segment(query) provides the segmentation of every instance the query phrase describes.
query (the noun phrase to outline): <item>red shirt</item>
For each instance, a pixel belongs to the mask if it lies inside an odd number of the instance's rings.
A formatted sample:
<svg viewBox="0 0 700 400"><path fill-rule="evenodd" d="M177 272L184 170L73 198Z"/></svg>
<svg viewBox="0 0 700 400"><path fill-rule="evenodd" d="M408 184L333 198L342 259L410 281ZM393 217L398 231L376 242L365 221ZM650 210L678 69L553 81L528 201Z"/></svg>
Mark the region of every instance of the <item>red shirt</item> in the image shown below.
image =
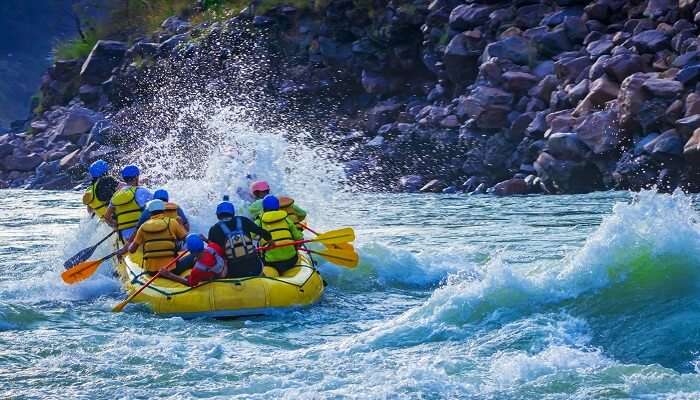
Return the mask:
<svg viewBox="0 0 700 400"><path fill-rule="evenodd" d="M199 283L209 281L218 278L217 274L212 271L203 271L197 268L192 268L191 272L188 278L188 282L191 287L198 285ZM213 268L216 264L216 257L208 252L207 251L203 251L195 262L209 268ZM212 249L223 258L224 255L224 251L219 245L213 242L209 242L208 247Z"/></svg>

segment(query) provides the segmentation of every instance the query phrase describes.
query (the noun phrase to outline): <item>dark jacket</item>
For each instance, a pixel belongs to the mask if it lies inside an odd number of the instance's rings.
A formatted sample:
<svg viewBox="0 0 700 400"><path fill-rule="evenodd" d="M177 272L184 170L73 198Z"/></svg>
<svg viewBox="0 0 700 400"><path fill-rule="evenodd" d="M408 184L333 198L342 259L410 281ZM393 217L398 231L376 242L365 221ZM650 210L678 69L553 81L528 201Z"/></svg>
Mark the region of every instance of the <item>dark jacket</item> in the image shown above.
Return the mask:
<svg viewBox="0 0 700 400"><path fill-rule="evenodd" d="M258 254L253 255L233 260L229 260L228 271L227 277L235 278L249 276L258 276L262 271L262 261ZM267 240L271 240L271 236L269 232L259 227L251 220L245 217L237 216L230 221L224 221L230 230L236 230L236 224L235 219L240 218L242 222L241 227L244 232L252 238L256 235ZM208 239L225 249L227 240L226 236L221 228L217 223L210 228L208 235Z"/></svg>

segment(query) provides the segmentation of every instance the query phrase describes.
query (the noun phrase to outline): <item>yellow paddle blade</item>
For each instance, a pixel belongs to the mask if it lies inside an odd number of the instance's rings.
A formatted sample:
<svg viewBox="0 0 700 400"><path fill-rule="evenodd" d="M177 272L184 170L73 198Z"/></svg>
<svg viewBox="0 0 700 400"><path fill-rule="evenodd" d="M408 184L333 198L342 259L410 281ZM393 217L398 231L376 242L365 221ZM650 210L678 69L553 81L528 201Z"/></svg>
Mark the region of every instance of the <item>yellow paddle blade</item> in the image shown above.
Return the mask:
<svg viewBox="0 0 700 400"><path fill-rule="evenodd" d="M342 250L355 252L355 250L352 244L348 243L339 243L335 244L323 244L329 249Z"/></svg>
<svg viewBox="0 0 700 400"><path fill-rule="evenodd" d="M325 244L339 244L344 243L351 242L355 240L355 234L353 229L348 227L349 228L343 228L319 234L316 238L312 239L312 241L318 241Z"/></svg>
<svg viewBox="0 0 700 400"><path fill-rule="evenodd" d="M104 260L90 260L82 263L78 264L74 267L63 272L61 276L64 282L68 284L74 284L82 281L88 278L94 274L100 265Z"/></svg>
<svg viewBox="0 0 700 400"><path fill-rule="evenodd" d="M313 253L317 254L326 259L330 262L337 265L349 268L354 268L358 265L359 259L358 254L353 251L340 250L330 249L319 251L313 251Z"/></svg>

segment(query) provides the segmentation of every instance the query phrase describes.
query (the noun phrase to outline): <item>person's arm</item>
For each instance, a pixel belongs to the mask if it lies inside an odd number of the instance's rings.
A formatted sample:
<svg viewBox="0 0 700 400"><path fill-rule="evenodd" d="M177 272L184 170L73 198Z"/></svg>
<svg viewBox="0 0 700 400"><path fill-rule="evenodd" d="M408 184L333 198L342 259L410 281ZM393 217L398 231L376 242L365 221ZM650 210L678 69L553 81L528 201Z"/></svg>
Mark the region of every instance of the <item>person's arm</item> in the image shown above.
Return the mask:
<svg viewBox="0 0 700 400"><path fill-rule="evenodd" d="M171 272L166 269L162 268L160 271L160 275L159 276L167 279L175 281L182 284L186 286L190 286L190 282L186 279Z"/></svg>
<svg viewBox="0 0 700 400"><path fill-rule="evenodd" d="M103 217L103 218L106 223L112 227L116 228L116 222L115 222L113 217L114 211L114 207L110 204L107 208Z"/></svg>
<svg viewBox="0 0 700 400"><path fill-rule="evenodd" d="M304 209L301 208L295 203L292 204L292 208L294 211L294 213L298 215L300 219L301 220L302 220L306 217L307 213Z"/></svg>
<svg viewBox="0 0 700 400"><path fill-rule="evenodd" d="M242 217L241 216L243 228L246 232L251 232L265 239L266 241L270 241L272 239L271 234L267 231L263 229L249 219Z"/></svg>
<svg viewBox="0 0 700 400"><path fill-rule="evenodd" d="M286 220L293 238L295 240L299 240L303 239L303 233L298 229L294 223L287 218Z"/></svg>
<svg viewBox="0 0 700 400"><path fill-rule="evenodd" d="M182 208L178 206L176 211L183 227L188 231L190 230L190 225L187 217L185 213L182 209Z"/></svg>
<svg viewBox="0 0 700 400"><path fill-rule="evenodd" d="M262 202L259 200L255 200L248 208L249 213L251 217L251 218L255 219L262 211Z"/></svg>
<svg viewBox="0 0 700 400"><path fill-rule="evenodd" d="M143 241L143 234L140 228L132 238L130 242L126 245L124 246L127 247L128 245L128 251L131 253L137 252L136 251Z"/></svg>
<svg viewBox="0 0 700 400"><path fill-rule="evenodd" d="M137 223L136 227L137 231L139 227L144 223L150 219L150 213L148 210L144 210L141 214L141 215Z"/></svg>
<svg viewBox="0 0 700 400"><path fill-rule="evenodd" d="M171 220L172 230L172 231L178 240L185 240L188 233L188 231L176 220Z"/></svg>

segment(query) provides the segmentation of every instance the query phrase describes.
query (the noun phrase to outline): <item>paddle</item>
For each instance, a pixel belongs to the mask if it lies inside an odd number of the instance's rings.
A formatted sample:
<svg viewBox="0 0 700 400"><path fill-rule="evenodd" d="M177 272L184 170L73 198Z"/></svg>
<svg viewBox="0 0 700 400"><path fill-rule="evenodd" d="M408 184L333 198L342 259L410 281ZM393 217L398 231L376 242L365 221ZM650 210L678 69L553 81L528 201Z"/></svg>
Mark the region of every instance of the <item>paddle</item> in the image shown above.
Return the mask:
<svg viewBox="0 0 700 400"><path fill-rule="evenodd" d="M303 248L302 250L311 253L316 254L324 258L328 261L334 264L345 267L350 268L354 268L358 265L359 259L358 255L353 251L342 250L334 249L328 249L317 251Z"/></svg>
<svg viewBox="0 0 700 400"><path fill-rule="evenodd" d="M349 243L339 243L337 244L326 244L327 248L340 249L351 251L355 251L354 250L353 246ZM320 234L318 232L305 225L300 223L299 225L304 229L308 230L309 231L315 235L316 235Z"/></svg>
<svg viewBox="0 0 700 400"><path fill-rule="evenodd" d="M159 277L162 271L167 269L185 255L189 252L184 252L179 255L169 262L166 266L162 267L159 271L140 288L135 292L130 295L123 301L117 304L112 310L112 312L121 312L128 303L132 300L153 282Z"/></svg>
<svg viewBox="0 0 700 400"><path fill-rule="evenodd" d="M96 244L90 247L84 249L79 252L64 262L64 268L69 269L86 260L91 257L97 247L113 235L117 231L111 231L107 236L102 239Z"/></svg>
<svg viewBox="0 0 700 400"><path fill-rule="evenodd" d="M118 250L98 260L91 260L80 263L62 273L61 276L64 282L68 284L74 284L82 281L88 278L94 274L102 262L118 254Z"/></svg>
<svg viewBox="0 0 700 400"><path fill-rule="evenodd" d="M280 247L296 245L313 242L320 242L324 244L337 244L351 242L356 238L352 228L343 228L319 234L316 238L295 241L279 245L276 244L271 246L259 247L258 250L265 251Z"/></svg>

